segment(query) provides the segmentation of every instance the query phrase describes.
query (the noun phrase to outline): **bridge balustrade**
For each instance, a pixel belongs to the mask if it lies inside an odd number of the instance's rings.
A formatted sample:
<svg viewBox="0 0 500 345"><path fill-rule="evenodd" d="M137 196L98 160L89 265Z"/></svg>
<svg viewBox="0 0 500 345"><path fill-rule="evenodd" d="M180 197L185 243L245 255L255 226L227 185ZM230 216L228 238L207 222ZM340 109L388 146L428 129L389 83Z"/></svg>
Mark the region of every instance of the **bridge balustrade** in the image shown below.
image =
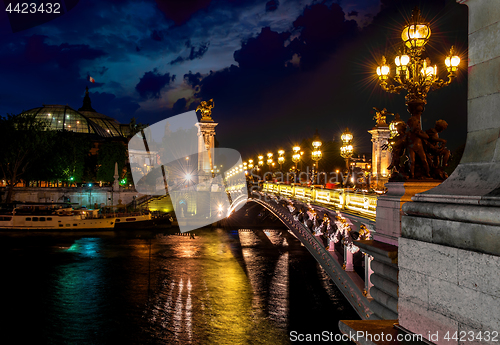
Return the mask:
<svg viewBox="0 0 500 345"><path fill-rule="evenodd" d="M263 192L279 195L309 203L313 203L337 208L338 209L352 212L371 220L375 220L376 216L377 199L378 195L374 193L361 192L344 189L325 189L321 186L312 186L310 187L298 185L290 185L268 182L264 182L262 189Z"/></svg>
<svg viewBox="0 0 500 345"><path fill-rule="evenodd" d="M293 218L289 210L279 203L278 198L271 200L265 194L253 191L251 200L262 205L282 221L288 228L302 243L318 262L350 303L362 319L367 319L371 318L373 313L370 310L370 302L364 292L365 282L354 272L349 272L346 267L342 267L343 260L339 261L338 255L326 249L324 243L299 221ZM276 187L274 184L267 184L262 192L267 193L273 193ZM302 189L309 187L298 186L298 191L307 191ZM289 188L284 190L289 193ZM350 253L352 263L352 253ZM309 191L313 194L313 190Z"/></svg>

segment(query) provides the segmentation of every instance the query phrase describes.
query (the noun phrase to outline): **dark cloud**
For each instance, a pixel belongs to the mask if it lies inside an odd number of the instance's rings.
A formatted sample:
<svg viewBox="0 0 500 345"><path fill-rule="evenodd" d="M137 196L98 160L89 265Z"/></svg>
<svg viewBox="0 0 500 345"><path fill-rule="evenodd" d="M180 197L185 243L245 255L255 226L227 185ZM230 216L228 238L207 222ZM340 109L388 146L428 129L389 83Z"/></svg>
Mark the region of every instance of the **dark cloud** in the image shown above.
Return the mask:
<svg viewBox="0 0 500 345"><path fill-rule="evenodd" d="M1 76L10 82L0 85L0 93L2 101L0 105L0 113L16 113L45 104L80 104L81 100L79 96L87 84L86 75L82 70L82 66L86 65L99 58L108 56L103 50L97 49L84 44L47 44L48 37L43 35L22 36L20 32L14 35L0 37L3 46L9 48L3 50L0 59Z"/></svg>
<svg viewBox="0 0 500 345"><path fill-rule="evenodd" d="M200 86L203 76L198 72L193 74L190 70L189 73L188 73L183 76L185 81L194 89L195 89Z"/></svg>
<svg viewBox="0 0 500 345"><path fill-rule="evenodd" d="M172 65L179 64L183 62L186 59L180 56L177 57L177 58L169 62L171 63L168 64Z"/></svg>
<svg viewBox="0 0 500 345"><path fill-rule="evenodd" d="M117 97L114 94L106 92L88 92L92 102L92 107L98 112L114 118L123 123L127 123L128 121L140 107L136 100L130 97ZM76 109L80 107L82 103L76 107ZM81 98L83 101L83 93Z"/></svg>
<svg viewBox="0 0 500 345"><path fill-rule="evenodd" d="M42 65L55 62L59 68L66 69L70 69L78 65L83 60L93 60L106 54L103 51L91 48L87 45L81 44L71 45L73 44L63 43L60 45L50 45L45 43L49 36L39 35L32 35L26 39L25 44L24 55L16 57L33 64Z"/></svg>
<svg viewBox="0 0 500 345"><path fill-rule="evenodd" d="M210 4L212 0L156 0L157 5L159 9L165 16L167 18L173 21L177 26L181 25L185 23L197 12L203 9L206 9Z"/></svg>
<svg viewBox="0 0 500 345"><path fill-rule="evenodd" d="M277 33L266 27L257 36L243 41L240 49L235 50L234 57L238 64L204 75L192 72L184 75L184 79L196 92L195 96L202 100L214 98L216 105L213 112L214 119L224 125L218 126L218 135L223 146L234 147L249 155L254 155L287 143L287 138L293 138L290 145L313 133L319 127L324 140L338 137L347 125L355 134L357 152L369 152L371 148L370 135L365 131L373 126L371 111L373 106L385 107L407 119L404 95L394 95L383 92L376 83L373 56L379 54L371 48L383 49L392 45L391 39L400 40L399 28L403 19L408 17L414 5L397 1L384 0L384 12L378 15L375 23L359 30L355 21L347 19L340 6L335 4L316 3L305 8L303 12L294 22L294 40L285 47L291 33ZM428 128L440 116L452 124L444 109L452 106L454 114L461 116L466 113L466 81L462 79L448 88L429 94L424 126ZM234 129L247 128L249 119L259 124L265 122L267 126L259 126L258 136L243 135ZM462 133L449 141L450 146L457 146L465 135L465 120L456 125ZM466 14L455 20L463 26L460 40L467 41ZM300 59L300 68L291 68L284 66L296 54ZM436 2L429 2L431 9L424 7L424 12L443 13L443 9L436 6ZM451 99L454 92L464 101L451 104L436 99ZM279 127L285 135L278 135L275 129ZM436 28L432 35L443 36ZM451 11L461 6L453 3ZM456 36L457 32L450 32L448 36ZM258 138L267 138L264 143Z"/></svg>
<svg viewBox="0 0 500 345"><path fill-rule="evenodd" d="M186 111L187 100L184 98L179 98L174 104L172 108L173 115L174 114L180 114Z"/></svg>
<svg viewBox="0 0 500 345"><path fill-rule="evenodd" d="M192 60L201 58L208 50L210 43L208 42L209 43L201 44L199 48L197 50L195 47L191 47L191 51L189 56L189 60Z"/></svg>
<svg viewBox="0 0 500 345"><path fill-rule="evenodd" d="M153 40L161 42L163 39L163 34L160 32L156 30L153 30L150 36Z"/></svg>
<svg viewBox="0 0 500 345"><path fill-rule="evenodd" d="M105 66L103 66L97 70L97 74L101 76L106 72L110 69L109 68Z"/></svg>
<svg viewBox="0 0 500 345"><path fill-rule="evenodd" d="M277 10L279 6L279 1L277 0L271 0L266 3L266 12L271 12Z"/></svg>
<svg viewBox="0 0 500 345"><path fill-rule="evenodd" d="M201 45L197 48L193 46L190 46L190 42L189 41L185 43L191 48L189 56L185 57L179 56L175 59L169 62L171 63L168 64L173 65L178 64L183 62L186 61L192 60L199 59L207 52L209 46L209 42L200 44Z"/></svg>
<svg viewBox="0 0 500 345"><path fill-rule="evenodd" d="M285 41L290 37L290 33L278 33L273 31L268 27L263 28L258 36L254 38L250 38L246 41L242 43L241 49L234 51L234 58L241 68L246 69L258 69L262 70L277 69L285 68L285 61L292 59L292 52L289 47L285 47Z"/></svg>
<svg viewBox="0 0 500 345"><path fill-rule="evenodd" d="M171 82L175 80L175 75L172 76L168 73L160 74L156 68L152 71L146 72L139 82L135 88L136 90L143 99L160 98L160 91Z"/></svg>
<svg viewBox="0 0 500 345"><path fill-rule="evenodd" d="M358 16L359 12L357 11L350 11L349 13L348 11L348 16Z"/></svg>
<svg viewBox="0 0 500 345"><path fill-rule="evenodd" d="M345 15L340 5L335 3L329 6L323 3L317 3L310 6L306 7L302 15L297 18L293 24L295 29L301 31L300 36L292 41L291 48L301 56L301 66L307 68L312 68L336 51L339 46L345 42L353 39L356 35L358 31L357 24L354 20L346 20Z"/></svg>

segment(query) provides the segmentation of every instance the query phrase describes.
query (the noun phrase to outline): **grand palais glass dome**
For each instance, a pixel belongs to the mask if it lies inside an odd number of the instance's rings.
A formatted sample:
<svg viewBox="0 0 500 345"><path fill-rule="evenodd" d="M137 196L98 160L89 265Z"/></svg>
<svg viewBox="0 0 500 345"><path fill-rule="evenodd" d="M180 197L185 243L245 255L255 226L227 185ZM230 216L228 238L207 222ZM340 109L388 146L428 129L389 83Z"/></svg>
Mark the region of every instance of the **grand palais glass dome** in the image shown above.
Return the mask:
<svg viewBox="0 0 500 345"><path fill-rule="evenodd" d="M31 109L20 114L21 115L35 115L37 120L46 121L50 130L65 130L80 133L92 134L103 138L124 137L128 134L128 125L124 125L119 123L113 118L97 112L92 107L87 87L82 107L77 111L67 105L42 105L44 106Z"/></svg>

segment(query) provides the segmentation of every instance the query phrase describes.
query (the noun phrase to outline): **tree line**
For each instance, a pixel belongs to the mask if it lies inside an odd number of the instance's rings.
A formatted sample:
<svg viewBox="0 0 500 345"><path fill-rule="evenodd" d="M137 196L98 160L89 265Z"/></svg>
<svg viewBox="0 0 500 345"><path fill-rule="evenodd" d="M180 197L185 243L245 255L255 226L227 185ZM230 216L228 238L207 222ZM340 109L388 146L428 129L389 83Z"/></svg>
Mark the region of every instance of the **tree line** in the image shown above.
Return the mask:
<svg viewBox="0 0 500 345"><path fill-rule="evenodd" d="M21 182L28 186L31 181L64 182L69 184L85 182L113 182L115 162L118 162L119 174L121 178L125 177L130 169L124 169L127 158L126 144L122 141L93 141L88 134L68 131L51 131L47 122L38 119L32 115L8 115L0 118L0 172L7 187L6 203L11 201L14 186ZM98 143L97 154L91 149Z"/></svg>

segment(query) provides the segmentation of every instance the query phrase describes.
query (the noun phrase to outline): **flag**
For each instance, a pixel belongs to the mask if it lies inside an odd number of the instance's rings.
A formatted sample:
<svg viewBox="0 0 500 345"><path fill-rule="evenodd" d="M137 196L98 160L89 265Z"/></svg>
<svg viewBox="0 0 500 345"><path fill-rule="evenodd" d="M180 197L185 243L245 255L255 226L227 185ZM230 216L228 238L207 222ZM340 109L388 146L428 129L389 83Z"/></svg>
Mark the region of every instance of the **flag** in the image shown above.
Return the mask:
<svg viewBox="0 0 500 345"><path fill-rule="evenodd" d="M87 80L93 83L95 83L95 79L93 78L89 75L87 76Z"/></svg>

